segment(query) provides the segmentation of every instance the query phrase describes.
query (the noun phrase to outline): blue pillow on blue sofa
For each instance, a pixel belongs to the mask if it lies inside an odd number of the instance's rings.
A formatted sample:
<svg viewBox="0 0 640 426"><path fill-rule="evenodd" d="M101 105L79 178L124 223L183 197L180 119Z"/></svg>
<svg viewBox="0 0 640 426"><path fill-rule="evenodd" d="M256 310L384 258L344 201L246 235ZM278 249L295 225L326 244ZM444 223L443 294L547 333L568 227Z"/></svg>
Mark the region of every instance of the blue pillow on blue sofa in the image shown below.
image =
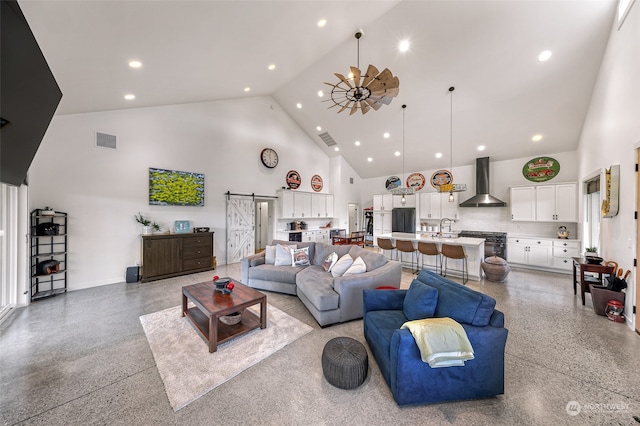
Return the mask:
<svg viewBox="0 0 640 426"><path fill-rule="evenodd" d="M403 313L409 321L433 317L436 309L438 298L438 290L418 280L414 279L411 284L406 294L403 304Z"/></svg>

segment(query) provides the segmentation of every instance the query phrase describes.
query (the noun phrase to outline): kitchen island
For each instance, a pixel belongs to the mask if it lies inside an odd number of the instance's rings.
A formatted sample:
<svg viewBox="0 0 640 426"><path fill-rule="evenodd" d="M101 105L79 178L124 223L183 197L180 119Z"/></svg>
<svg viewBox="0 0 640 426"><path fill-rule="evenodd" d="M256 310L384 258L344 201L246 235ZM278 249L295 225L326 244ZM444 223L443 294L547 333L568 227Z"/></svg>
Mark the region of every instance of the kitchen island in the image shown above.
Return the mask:
<svg viewBox="0 0 640 426"><path fill-rule="evenodd" d="M388 238L394 241L399 240L412 241L417 250L417 242L435 242L440 249L443 243L463 246L467 258L469 279L476 281L481 281L483 274L481 265L484 260L484 244L485 240L481 238L476 238L460 237L456 238L436 237L421 233L416 234L410 233L403 233L393 232L379 235L378 238ZM463 260L448 259L448 275L457 276L462 277ZM401 260L404 264L410 267L411 263L410 253L398 252ZM435 267L436 261L435 256L424 256L424 266ZM422 256L418 251L417 253L418 259L421 260Z"/></svg>

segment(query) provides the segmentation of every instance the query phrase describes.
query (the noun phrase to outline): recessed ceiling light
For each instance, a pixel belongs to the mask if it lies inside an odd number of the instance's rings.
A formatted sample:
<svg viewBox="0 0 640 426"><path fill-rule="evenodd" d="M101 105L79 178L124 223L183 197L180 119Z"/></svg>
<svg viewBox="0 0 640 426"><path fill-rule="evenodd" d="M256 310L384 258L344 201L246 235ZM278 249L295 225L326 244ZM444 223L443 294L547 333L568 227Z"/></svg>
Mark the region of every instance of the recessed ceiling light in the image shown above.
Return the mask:
<svg viewBox="0 0 640 426"><path fill-rule="evenodd" d="M135 95L133 94L128 94L124 95L124 97L126 100L131 100L135 99Z"/></svg>
<svg viewBox="0 0 640 426"><path fill-rule="evenodd" d="M319 97L323 97L324 96L324 92L320 90L320 91L317 92L317 94Z"/></svg>
<svg viewBox="0 0 640 426"><path fill-rule="evenodd" d="M407 40L401 40L398 46L400 52L406 52L409 50L410 46L410 42Z"/></svg>
<svg viewBox="0 0 640 426"><path fill-rule="evenodd" d="M367 160L368 162L372 162L373 161L372 157L368 157Z"/></svg>
<svg viewBox="0 0 640 426"><path fill-rule="evenodd" d="M532 137L532 141L537 142L541 140L542 140L543 136L541 134L537 134Z"/></svg>
<svg viewBox="0 0 640 426"><path fill-rule="evenodd" d="M398 157L401 155L400 151L397 151L393 154Z"/></svg>
<svg viewBox="0 0 640 426"><path fill-rule="evenodd" d="M435 157L438 158L442 158L443 154L439 152L435 154Z"/></svg>
<svg viewBox="0 0 640 426"><path fill-rule="evenodd" d="M387 132L383 134L383 137L387 139L390 137L390 134Z"/></svg>
<svg viewBox="0 0 640 426"><path fill-rule="evenodd" d="M133 60L128 63L130 67L135 68L140 68L142 65L141 61Z"/></svg>
<svg viewBox="0 0 640 426"><path fill-rule="evenodd" d="M360 141L355 141L355 146L360 146L361 145Z"/></svg>
<svg viewBox="0 0 640 426"><path fill-rule="evenodd" d="M339 147L335 146L337 147L334 147L334 151L336 151L336 152L340 150Z"/></svg>
<svg viewBox="0 0 640 426"><path fill-rule="evenodd" d="M552 52L549 50L543 50L538 56L538 61L541 62L547 61L552 56Z"/></svg>
<svg viewBox="0 0 640 426"><path fill-rule="evenodd" d="M244 90L244 92L248 92L252 89L249 87L245 87Z"/></svg>
<svg viewBox="0 0 640 426"><path fill-rule="evenodd" d="M277 67L276 66L275 64L271 64L269 65L268 66L268 70L273 70Z"/></svg>
<svg viewBox="0 0 640 426"><path fill-rule="evenodd" d="M321 126L318 126L316 127L317 131L321 131L322 130Z"/></svg>
<svg viewBox="0 0 640 426"><path fill-rule="evenodd" d="M327 21L326 19L320 19L317 24L318 27L322 28L326 25Z"/></svg>
<svg viewBox="0 0 640 426"><path fill-rule="evenodd" d="M301 103L297 103L296 106L299 110L300 109L302 108L302 104Z"/></svg>
<svg viewBox="0 0 640 426"><path fill-rule="evenodd" d="M485 146L483 145L481 145L477 147L478 152L479 151L483 151L485 150Z"/></svg>

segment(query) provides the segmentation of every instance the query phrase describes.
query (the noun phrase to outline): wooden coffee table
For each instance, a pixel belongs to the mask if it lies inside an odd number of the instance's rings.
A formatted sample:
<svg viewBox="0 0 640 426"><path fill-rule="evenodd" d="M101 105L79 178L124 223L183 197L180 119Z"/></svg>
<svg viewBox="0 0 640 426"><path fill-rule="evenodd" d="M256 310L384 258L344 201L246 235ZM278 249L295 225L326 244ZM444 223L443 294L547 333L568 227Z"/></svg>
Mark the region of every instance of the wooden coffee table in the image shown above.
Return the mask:
<svg viewBox="0 0 640 426"><path fill-rule="evenodd" d="M182 287L182 316L186 316L209 344L209 353L216 352L218 344L237 336L246 333L259 327L263 329L267 327L267 308L266 295L255 290L235 280L229 278L235 286L230 294L225 294L220 291L216 291L213 281L205 282ZM228 325L219 321L220 317L230 314L241 311L241 320L238 324ZM260 303L260 315L258 316L246 308ZM195 306L188 309L188 301L192 302Z"/></svg>

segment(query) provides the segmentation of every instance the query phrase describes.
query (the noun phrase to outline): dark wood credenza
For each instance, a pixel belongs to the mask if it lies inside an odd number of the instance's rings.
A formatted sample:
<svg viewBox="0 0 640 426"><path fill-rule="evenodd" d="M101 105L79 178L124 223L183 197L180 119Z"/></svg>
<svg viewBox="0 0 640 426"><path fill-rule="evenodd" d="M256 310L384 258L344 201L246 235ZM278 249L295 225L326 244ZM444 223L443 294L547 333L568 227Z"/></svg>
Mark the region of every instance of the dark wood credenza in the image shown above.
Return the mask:
<svg viewBox="0 0 640 426"><path fill-rule="evenodd" d="M201 233L170 234L158 235L142 235L142 255L141 282L145 282L214 269L213 252L213 232L205 232Z"/></svg>

